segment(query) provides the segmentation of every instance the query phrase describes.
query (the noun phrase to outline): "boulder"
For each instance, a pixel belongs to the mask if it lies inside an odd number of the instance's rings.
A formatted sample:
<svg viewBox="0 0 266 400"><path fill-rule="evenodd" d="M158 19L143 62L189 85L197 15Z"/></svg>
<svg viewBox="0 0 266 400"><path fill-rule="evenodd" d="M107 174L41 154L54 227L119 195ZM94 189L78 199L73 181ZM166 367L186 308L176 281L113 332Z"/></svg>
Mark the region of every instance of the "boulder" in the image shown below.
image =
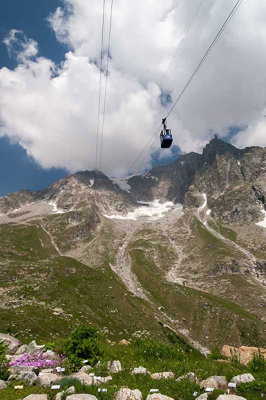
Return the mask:
<svg viewBox="0 0 266 400"><path fill-rule="evenodd" d="M64 392L58 392L56 395L55 400L62 400L62 395L63 397Z"/></svg>
<svg viewBox="0 0 266 400"><path fill-rule="evenodd" d="M196 400L207 400L208 398L208 393L204 393L202 394L195 399Z"/></svg>
<svg viewBox="0 0 266 400"><path fill-rule="evenodd" d="M228 383L225 376L212 376L202 381L199 385L205 388L210 388L217 389L226 390L228 386Z"/></svg>
<svg viewBox="0 0 266 400"><path fill-rule="evenodd" d="M51 350L48 350L42 354L50 360L55 360L60 361L60 356L58 354Z"/></svg>
<svg viewBox="0 0 266 400"><path fill-rule="evenodd" d="M180 381L184 379L188 379L193 382L197 382L198 380L198 378L197 378L195 373L194 372L190 372L186 374L177 378L176 381Z"/></svg>
<svg viewBox="0 0 266 400"><path fill-rule="evenodd" d="M26 353L33 354L38 352L42 350L45 346L46 345L37 345L35 340L29 343L31 344L28 345L23 345L18 348L16 352L16 354L22 354Z"/></svg>
<svg viewBox="0 0 266 400"><path fill-rule="evenodd" d="M109 369L109 372L112 373L117 373L122 371L122 369L121 362L118 360L114 360L116 361L113 361Z"/></svg>
<svg viewBox="0 0 266 400"><path fill-rule="evenodd" d="M97 397L93 395L89 394L71 394L73 395L68 395L66 398L66 400L97 400Z"/></svg>
<svg viewBox="0 0 266 400"><path fill-rule="evenodd" d="M29 395L22 400L48 400L48 398L47 394L32 394L30 395Z"/></svg>
<svg viewBox="0 0 266 400"><path fill-rule="evenodd" d="M246 400L246 399L240 396L227 394L223 394L225 395L219 395L217 398L217 400Z"/></svg>
<svg viewBox="0 0 266 400"><path fill-rule="evenodd" d="M72 377L77 379L82 383L88 385L92 385L94 381L94 377L89 375L85 372L83 371L79 371L79 372L72 374Z"/></svg>
<svg viewBox="0 0 266 400"><path fill-rule="evenodd" d="M77 372L86 372L90 370L91 369L93 368L89 365L85 365Z"/></svg>
<svg viewBox="0 0 266 400"><path fill-rule="evenodd" d="M174 378L174 373L172 372L158 372L160 373L155 373L151 375L151 378L156 380L163 379L170 379Z"/></svg>
<svg viewBox="0 0 266 400"><path fill-rule="evenodd" d="M16 365L14 365L10 367L10 370L11 374L15 375L17 374L33 372L35 373L38 372L38 367L32 366Z"/></svg>
<svg viewBox="0 0 266 400"><path fill-rule="evenodd" d="M15 338L7 334L4 334L0 333L0 342L4 342L4 343L8 348L8 353L11 354L15 354L15 353L21 344L21 342Z"/></svg>
<svg viewBox="0 0 266 400"><path fill-rule="evenodd" d="M173 400L172 398L164 395L160 393L153 393L155 394L148 395L146 399L147 400Z"/></svg>
<svg viewBox="0 0 266 400"><path fill-rule="evenodd" d="M138 389L132 390L128 388L122 388L117 392L115 393L114 400L142 400L142 395L140 391Z"/></svg>
<svg viewBox="0 0 266 400"><path fill-rule="evenodd" d="M22 381L28 381L30 386L34 384L34 383L38 381L38 379L37 375L33 372L22 372L15 374L11 374L8 379L8 381L15 379L15 380Z"/></svg>
<svg viewBox="0 0 266 400"><path fill-rule="evenodd" d="M54 370L51 368L46 368L48 369L44 369L40 370L40 374L47 373L53 373Z"/></svg>
<svg viewBox="0 0 266 400"><path fill-rule="evenodd" d="M239 358L241 364L247 365L253 358L255 354L259 354L259 352L263 355L266 360L266 349L262 348L243 346L239 347L239 348L231 346L225 345L224 345L221 350L221 354L231 359L232 355L232 354L236 354Z"/></svg>
<svg viewBox="0 0 266 400"><path fill-rule="evenodd" d="M76 387L73 386L69 387L67 390L66 388L66 393L69 394L74 394L75 392L75 388Z"/></svg>
<svg viewBox="0 0 266 400"><path fill-rule="evenodd" d="M5 381L1 380L0 381L0 390L4 389L7 385L7 383Z"/></svg>
<svg viewBox="0 0 266 400"><path fill-rule="evenodd" d="M39 384L44 387L50 387L52 384L61 380L61 377L53 373L45 373L38 376L38 378Z"/></svg>
<svg viewBox="0 0 266 400"><path fill-rule="evenodd" d="M139 374L147 375L151 373L144 367L140 366L141 367L137 367L133 369L131 373L132 375Z"/></svg>
<svg viewBox="0 0 266 400"><path fill-rule="evenodd" d="M102 383L106 383L113 379L111 376L106 376L108 377L99 377L96 383L94 381L94 384Z"/></svg>
<svg viewBox="0 0 266 400"><path fill-rule="evenodd" d="M246 383L254 381L255 379L252 374L248 373L244 374L235 376L231 379L231 382L236 383L238 385L242 383Z"/></svg>

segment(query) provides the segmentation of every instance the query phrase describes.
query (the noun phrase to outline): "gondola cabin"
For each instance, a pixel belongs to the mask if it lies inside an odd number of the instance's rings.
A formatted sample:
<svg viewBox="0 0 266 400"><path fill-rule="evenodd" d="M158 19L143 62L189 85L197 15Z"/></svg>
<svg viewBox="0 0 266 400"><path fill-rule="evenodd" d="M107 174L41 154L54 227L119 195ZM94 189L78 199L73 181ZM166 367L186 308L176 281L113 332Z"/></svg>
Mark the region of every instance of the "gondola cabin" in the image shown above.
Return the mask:
<svg viewBox="0 0 266 400"><path fill-rule="evenodd" d="M163 129L161 132L160 136L161 144L161 148L170 148L172 143L173 139L171 131L171 129Z"/></svg>

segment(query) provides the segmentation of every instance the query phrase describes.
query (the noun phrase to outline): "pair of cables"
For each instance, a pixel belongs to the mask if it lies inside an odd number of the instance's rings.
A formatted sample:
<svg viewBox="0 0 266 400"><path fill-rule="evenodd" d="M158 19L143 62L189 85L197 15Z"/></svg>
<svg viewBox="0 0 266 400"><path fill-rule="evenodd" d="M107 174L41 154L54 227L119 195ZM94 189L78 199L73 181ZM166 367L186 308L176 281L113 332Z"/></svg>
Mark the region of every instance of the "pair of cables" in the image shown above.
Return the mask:
<svg viewBox="0 0 266 400"><path fill-rule="evenodd" d="M95 170L101 170L103 147L104 132L105 122L106 106L107 94L109 71L110 48L111 42L112 23L113 13L113 4L114 0L110 0L110 10L108 32L108 42L106 56L106 61L104 66L104 55L105 31L106 15L105 17L106 9L106 0L103 0L102 15L101 41L100 52L99 78L98 101L98 110L97 121L96 140L95 163ZM104 72L105 77L104 82L104 88L102 88L102 76ZM103 94L103 100L101 99Z"/></svg>

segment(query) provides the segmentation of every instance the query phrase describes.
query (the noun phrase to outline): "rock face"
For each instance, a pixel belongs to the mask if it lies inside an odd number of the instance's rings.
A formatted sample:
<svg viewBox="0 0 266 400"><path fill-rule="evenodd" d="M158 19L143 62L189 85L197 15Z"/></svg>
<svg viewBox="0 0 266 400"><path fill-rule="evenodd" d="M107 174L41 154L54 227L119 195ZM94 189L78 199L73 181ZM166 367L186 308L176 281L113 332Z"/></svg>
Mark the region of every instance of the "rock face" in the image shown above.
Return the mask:
<svg viewBox="0 0 266 400"><path fill-rule="evenodd" d="M0 333L0 342L2 341L8 348L8 353L11 354L15 354L15 353L19 347L21 343L15 338L7 334L4 334Z"/></svg>
<svg viewBox="0 0 266 400"><path fill-rule="evenodd" d="M128 388L121 388L115 395L114 399L117 400L142 400L142 396L141 392L137 389L136 390L132 390Z"/></svg>
<svg viewBox="0 0 266 400"><path fill-rule="evenodd" d="M242 383L246 383L254 381L255 379L252 374L248 373L240 375L238 375L233 377L231 381L234 383L236 383L238 385Z"/></svg>
<svg viewBox="0 0 266 400"><path fill-rule="evenodd" d="M28 345L23 345L18 348L16 352L16 355L20 355L24 353L33 354L37 352L42 350L45 346L43 345L37 345L35 340Z"/></svg>
<svg viewBox="0 0 266 400"><path fill-rule="evenodd" d="M232 346L224 345L221 350L221 354L229 358L233 356L232 355L236 354L238 356L240 363L246 365L253 359L254 355L255 354L259 355L259 353L264 356L264 357L266 361L266 349L262 348L252 347L242 346L238 348Z"/></svg>

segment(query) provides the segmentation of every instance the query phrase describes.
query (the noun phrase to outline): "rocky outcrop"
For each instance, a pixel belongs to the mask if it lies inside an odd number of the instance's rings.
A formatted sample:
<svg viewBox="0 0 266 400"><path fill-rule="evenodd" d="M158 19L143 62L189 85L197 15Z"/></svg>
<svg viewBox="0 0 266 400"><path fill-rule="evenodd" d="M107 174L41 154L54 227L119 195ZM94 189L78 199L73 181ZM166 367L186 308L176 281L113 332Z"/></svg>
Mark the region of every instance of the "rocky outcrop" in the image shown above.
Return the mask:
<svg viewBox="0 0 266 400"><path fill-rule="evenodd" d="M54 383L58 382L62 379L61 378L60 376L53 373L40 373L38 377L38 381L41 386L45 387L49 387Z"/></svg>
<svg viewBox="0 0 266 400"><path fill-rule="evenodd" d="M253 358L255 354L257 355L261 354L265 359L266 361L266 349L262 348L244 346L238 347L240 348L236 347L225 345L222 347L221 354L224 356L230 358L234 355L238 355L237 356L241 364L247 365Z"/></svg>
<svg viewBox="0 0 266 400"><path fill-rule="evenodd" d="M217 398L217 400L246 400L246 399L240 396L228 394L223 394L225 395L219 395Z"/></svg>

